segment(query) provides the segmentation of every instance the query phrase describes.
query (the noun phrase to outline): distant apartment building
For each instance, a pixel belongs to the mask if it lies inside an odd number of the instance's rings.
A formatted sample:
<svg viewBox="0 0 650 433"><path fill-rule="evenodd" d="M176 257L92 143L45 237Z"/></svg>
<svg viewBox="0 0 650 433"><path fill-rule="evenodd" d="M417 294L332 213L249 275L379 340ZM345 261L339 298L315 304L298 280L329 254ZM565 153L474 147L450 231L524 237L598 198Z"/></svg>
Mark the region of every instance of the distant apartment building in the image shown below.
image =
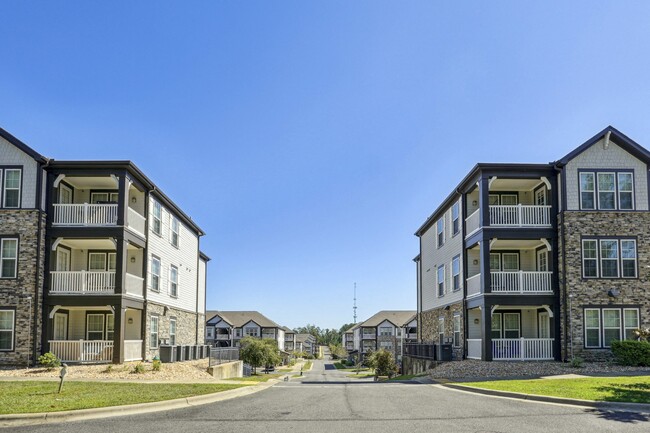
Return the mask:
<svg viewBox="0 0 650 433"><path fill-rule="evenodd" d="M385 310L377 313L366 320L356 325L344 334L346 351L353 354L359 354L363 359L368 353L383 349L392 352L398 360L402 357L404 344L416 341L418 324L417 323L416 311L405 311Z"/></svg>
<svg viewBox="0 0 650 433"><path fill-rule="evenodd" d="M214 347L239 347L241 338L248 337L267 339L272 339L276 341L280 350L285 352L285 329L257 311L208 311L206 315L208 318L205 324L205 335L206 343Z"/></svg>

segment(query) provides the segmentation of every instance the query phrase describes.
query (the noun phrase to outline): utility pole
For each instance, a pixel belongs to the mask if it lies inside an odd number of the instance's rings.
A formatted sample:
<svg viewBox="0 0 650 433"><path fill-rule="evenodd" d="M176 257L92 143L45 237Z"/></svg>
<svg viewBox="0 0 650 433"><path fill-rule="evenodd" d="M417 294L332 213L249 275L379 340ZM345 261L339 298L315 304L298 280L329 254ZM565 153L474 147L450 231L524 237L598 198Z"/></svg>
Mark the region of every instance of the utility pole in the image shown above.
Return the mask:
<svg viewBox="0 0 650 433"><path fill-rule="evenodd" d="M354 284L354 297L353 312L354 324L356 324L357 320L357 314L356 295L356 281Z"/></svg>

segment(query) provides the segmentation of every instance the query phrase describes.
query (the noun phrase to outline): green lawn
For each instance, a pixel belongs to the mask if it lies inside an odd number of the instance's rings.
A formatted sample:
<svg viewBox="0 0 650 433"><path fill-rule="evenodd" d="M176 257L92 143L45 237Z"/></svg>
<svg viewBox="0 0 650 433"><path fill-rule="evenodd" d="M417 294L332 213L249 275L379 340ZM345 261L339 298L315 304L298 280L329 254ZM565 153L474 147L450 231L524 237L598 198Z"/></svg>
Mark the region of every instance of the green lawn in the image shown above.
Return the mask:
<svg viewBox="0 0 650 433"><path fill-rule="evenodd" d="M284 375L280 374L269 374L263 373L261 374L255 374L248 377L238 378L233 378L229 380L233 380L236 381L255 382L265 382L271 379L276 379Z"/></svg>
<svg viewBox="0 0 650 433"><path fill-rule="evenodd" d="M348 377L356 379L361 379L366 378L373 377L376 375L373 373L364 373L356 374L357 373L348 375Z"/></svg>
<svg viewBox="0 0 650 433"><path fill-rule="evenodd" d="M0 386L0 414L52 412L133 404L175 399L224 391L241 387L246 385L216 384L172 384L81 382L70 381L65 382L61 394L57 394L59 382L49 381L1 381Z"/></svg>
<svg viewBox="0 0 650 433"><path fill-rule="evenodd" d="M545 379L462 383L465 385L494 390L507 391L529 394L598 401L619 402L650 403L650 376L633 376L631 377L600 377L573 379Z"/></svg>
<svg viewBox="0 0 650 433"><path fill-rule="evenodd" d="M413 374L411 375L402 375L396 376L390 379L391 380L410 380L414 378L415 377L419 377L424 375L426 374Z"/></svg>
<svg viewBox="0 0 650 433"><path fill-rule="evenodd" d="M356 372L358 368L354 367L348 367L343 365L339 362L338 362L334 364L335 368L342 371L351 372ZM363 367L359 369L360 372L369 371L369 369L365 367Z"/></svg>
<svg viewBox="0 0 650 433"><path fill-rule="evenodd" d="M310 360L304 364L303 369L304 371L308 371L311 370L313 362Z"/></svg>

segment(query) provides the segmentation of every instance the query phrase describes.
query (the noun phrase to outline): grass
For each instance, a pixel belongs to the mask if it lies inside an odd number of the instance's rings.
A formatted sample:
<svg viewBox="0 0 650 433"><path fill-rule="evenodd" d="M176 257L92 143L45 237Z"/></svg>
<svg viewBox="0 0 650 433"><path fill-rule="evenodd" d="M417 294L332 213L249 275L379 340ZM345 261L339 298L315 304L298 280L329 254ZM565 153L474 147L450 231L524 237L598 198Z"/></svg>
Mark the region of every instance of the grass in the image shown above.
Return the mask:
<svg viewBox="0 0 650 433"><path fill-rule="evenodd" d="M220 392L241 387L245 385L221 384L171 384L80 382L71 381L65 382L61 394L57 393L59 383L52 381L1 381L0 386L0 414L52 412L125 405L175 399Z"/></svg>
<svg viewBox="0 0 650 433"><path fill-rule="evenodd" d="M356 372L358 368L354 367L349 367L345 366L339 362L338 362L334 364L335 368L342 371L351 372ZM369 368L363 367L359 369L360 372L369 371Z"/></svg>
<svg viewBox="0 0 650 433"><path fill-rule="evenodd" d="M424 375L422 374L413 374L411 375L402 375L396 376L390 379L391 380L410 380L414 378L415 377L419 377Z"/></svg>
<svg viewBox="0 0 650 433"><path fill-rule="evenodd" d="M248 382L264 382L268 381L272 379L276 379L284 375L281 374L254 374L248 377L238 378L233 378L232 380Z"/></svg>
<svg viewBox="0 0 650 433"><path fill-rule="evenodd" d="M358 374L354 373L356 374L351 374L347 376L354 379L361 379L366 378L373 377L376 375L373 373L362 373Z"/></svg>
<svg viewBox="0 0 650 433"><path fill-rule="evenodd" d="M276 371L281 372L290 372L294 370L291 368L279 368L281 369L277 369Z"/></svg>
<svg viewBox="0 0 650 433"><path fill-rule="evenodd" d="M462 383L466 385L487 389L549 396L598 401L617 402L650 403L650 376L634 376L630 377L598 377L574 379L547 379Z"/></svg>
<svg viewBox="0 0 650 433"><path fill-rule="evenodd" d="M303 367L303 371L307 371L311 370L313 362L310 360L306 362Z"/></svg>

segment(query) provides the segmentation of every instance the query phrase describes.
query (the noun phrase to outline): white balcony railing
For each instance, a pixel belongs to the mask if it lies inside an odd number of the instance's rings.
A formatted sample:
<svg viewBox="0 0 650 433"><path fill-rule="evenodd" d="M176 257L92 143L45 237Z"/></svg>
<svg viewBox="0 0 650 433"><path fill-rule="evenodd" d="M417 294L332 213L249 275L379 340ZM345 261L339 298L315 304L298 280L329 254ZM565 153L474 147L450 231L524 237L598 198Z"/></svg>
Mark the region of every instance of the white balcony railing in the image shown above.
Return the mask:
<svg viewBox="0 0 650 433"><path fill-rule="evenodd" d="M217 339L215 340L222 340L220 341L229 340L231 339L230 335L226 334L216 334L215 338Z"/></svg>
<svg viewBox="0 0 650 433"><path fill-rule="evenodd" d="M135 296L143 297L144 285L144 278L140 277L127 273L125 275L125 284L126 294Z"/></svg>
<svg viewBox="0 0 650 433"><path fill-rule="evenodd" d="M466 234L470 234L475 231L480 227L480 209L478 209L466 218Z"/></svg>
<svg viewBox="0 0 650 433"><path fill-rule="evenodd" d="M552 272L540 272L518 271L510 272L491 272L491 292L496 293L552 293Z"/></svg>
<svg viewBox="0 0 650 433"><path fill-rule="evenodd" d="M142 348L143 340L124 340L124 362L142 360Z"/></svg>
<svg viewBox="0 0 650 433"><path fill-rule="evenodd" d="M115 292L115 272L76 271L51 271L51 282L50 293L55 294L110 294Z"/></svg>
<svg viewBox="0 0 650 433"><path fill-rule="evenodd" d="M468 339L467 342L468 351L467 352L467 358L472 359L482 359L482 339Z"/></svg>
<svg viewBox="0 0 650 433"><path fill-rule="evenodd" d="M362 333L362 338L365 339L374 339L376 338L376 334L372 333L364 333L363 335Z"/></svg>
<svg viewBox="0 0 650 433"><path fill-rule="evenodd" d="M490 226L507 226L511 227L532 226L550 227L551 223L550 214L551 206L529 205L493 205L489 206L490 222Z"/></svg>
<svg viewBox="0 0 650 433"><path fill-rule="evenodd" d="M129 206L127 216L127 226L134 231L144 236L146 231L145 226L146 219L136 211Z"/></svg>
<svg viewBox="0 0 650 433"><path fill-rule="evenodd" d="M481 274L478 274L471 277L466 280L467 288L467 295L468 297L480 294L481 292Z"/></svg>
<svg viewBox="0 0 650 433"><path fill-rule="evenodd" d="M50 351L56 355L62 362L111 362L113 355L113 341L104 341L100 340L96 341L78 340L49 340Z"/></svg>
<svg viewBox="0 0 650 433"><path fill-rule="evenodd" d="M116 225L117 221L117 204L91 204L86 203L82 204L54 204L54 210L53 225L82 226L109 226Z"/></svg>
<svg viewBox="0 0 650 433"><path fill-rule="evenodd" d="M493 360L550 360L554 359L553 354L553 338L520 338L516 339L492 339Z"/></svg>
<svg viewBox="0 0 650 433"><path fill-rule="evenodd" d="M406 335L405 333L405 338L408 339L417 339L417 334L415 333L407 333Z"/></svg>

